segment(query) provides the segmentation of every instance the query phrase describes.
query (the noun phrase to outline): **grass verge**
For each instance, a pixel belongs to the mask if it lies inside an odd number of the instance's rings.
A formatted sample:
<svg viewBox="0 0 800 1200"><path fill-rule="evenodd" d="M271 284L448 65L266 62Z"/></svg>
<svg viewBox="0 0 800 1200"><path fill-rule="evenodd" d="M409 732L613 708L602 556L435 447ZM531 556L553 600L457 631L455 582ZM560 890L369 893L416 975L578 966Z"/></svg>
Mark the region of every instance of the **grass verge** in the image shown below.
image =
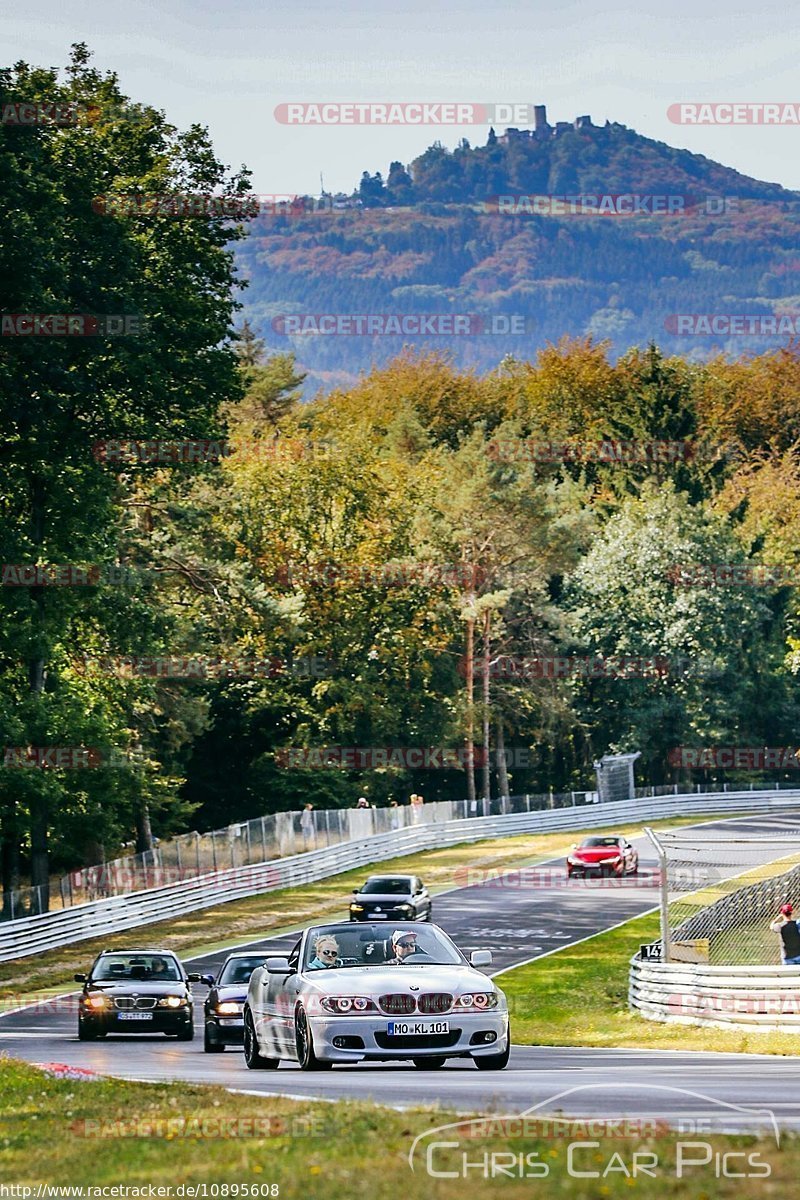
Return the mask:
<svg viewBox="0 0 800 1200"><path fill-rule="evenodd" d="M433 1129L457 1118L442 1111L381 1109L364 1103L340 1102L334 1105L229 1093L220 1088L104 1080L78 1081L52 1077L23 1063L0 1059L0 1180L18 1189L45 1186L97 1188L123 1185L134 1195L188 1196L187 1187L198 1187L198 1197L280 1196L281 1200L362 1200L463 1200L466 1185L472 1195L530 1199L531 1194L587 1198L630 1196L632 1183L640 1200L679 1196L683 1200L724 1200L742 1194L741 1172L748 1169L745 1156L759 1165L747 1183L748 1197L793 1196L800 1167L800 1141L784 1137L778 1149L772 1137L704 1135L713 1152L736 1152L737 1179L722 1176L717 1159L677 1174L680 1141L695 1147L683 1152L698 1160L697 1142L644 1122L632 1138L592 1130L590 1146L577 1149L572 1171L596 1172L594 1178L576 1178L568 1169L568 1144L588 1137L584 1127L554 1135L553 1122L531 1122L522 1128L501 1124L465 1127L435 1135ZM634 1152L649 1154L650 1174L631 1179ZM454 1146L432 1149L430 1163L437 1176L426 1171L425 1147L444 1138ZM411 1171L408 1156L415 1136L428 1133ZM26 1199L23 1190L5 1193Z"/></svg>

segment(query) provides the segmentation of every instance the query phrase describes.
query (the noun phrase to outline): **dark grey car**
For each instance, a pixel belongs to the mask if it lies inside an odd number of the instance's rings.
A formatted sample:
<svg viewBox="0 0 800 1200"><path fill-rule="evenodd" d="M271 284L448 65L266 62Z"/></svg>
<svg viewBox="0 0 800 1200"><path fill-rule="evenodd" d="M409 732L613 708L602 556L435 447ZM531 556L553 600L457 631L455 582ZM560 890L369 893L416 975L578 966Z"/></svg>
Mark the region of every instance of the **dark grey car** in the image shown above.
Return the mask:
<svg viewBox="0 0 800 1200"><path fill-rule="evenodd" d="M371 875L360 889L355 889L350 906L350 921L387 921L432 920L432 905L430 895L419 877L412 875L392 875Z"/></svg>
<svg viewBox="0 0 800 1200"><path fill-rule="evenodd" d="M241 1045L243 1040L243 1009L252 972L264 964L267 951L255 952L241 952L230 955L217 976L202 975L199 980L211 988L204 1004L204 1051L208 1053L223 1052L226 1045Z"/></svg>

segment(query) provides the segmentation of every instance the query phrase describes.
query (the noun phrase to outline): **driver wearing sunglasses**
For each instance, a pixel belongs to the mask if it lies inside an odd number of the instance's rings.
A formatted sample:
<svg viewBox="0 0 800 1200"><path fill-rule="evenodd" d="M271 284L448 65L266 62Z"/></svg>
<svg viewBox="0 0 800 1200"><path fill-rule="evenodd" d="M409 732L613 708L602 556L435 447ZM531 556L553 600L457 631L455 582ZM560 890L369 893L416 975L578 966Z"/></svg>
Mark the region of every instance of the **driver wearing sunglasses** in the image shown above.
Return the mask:
<svg viewBox="0 0 800 1200"><path fill-rule="evenodd" d="M337 963L339 952L339 945L335 938L328 934L322 934L314 941L314 956L308 963L309 970L334 967Z"/></svg>
<svg viewBox="0 0 800 1200"><path fill-rule="evenodd" d="M388 964L401 965L414 955L417 949L417 934L412 931L405 931L397 930L392 934L391 945L394 957L387 959Z"/></svg>

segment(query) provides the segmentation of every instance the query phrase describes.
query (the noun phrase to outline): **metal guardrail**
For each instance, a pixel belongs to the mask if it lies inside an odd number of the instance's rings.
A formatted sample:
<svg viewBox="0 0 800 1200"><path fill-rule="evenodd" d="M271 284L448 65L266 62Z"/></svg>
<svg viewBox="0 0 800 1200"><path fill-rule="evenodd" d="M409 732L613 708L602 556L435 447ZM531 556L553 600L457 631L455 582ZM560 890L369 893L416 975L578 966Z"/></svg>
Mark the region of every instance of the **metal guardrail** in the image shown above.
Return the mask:
<svg viewBox="0 0 800 1200"><path fill-rule="evenodd" d="M629 1006L647 1019L660 1022L725 1028L746 1026L764 1031L800 1031L800 966L710 964L674 961L664 962L642 959L638 954L631 959L629 978ZM756 920L767 922L781 901L797 895L799 868L795 866L782 874L742 887L696 913L670 934L670 938L690 940L699 933L707 936L710 929L741 929ZM773 935L777 956L779 944L777 937Z"/></svg>
<svg viewBox="0 0 800 1200"><path fill-rule="evenodd" d="M705 964L643 962L638 956L630 961L629 1006L652 1021L726 1028L745 1026L763 1031L800 1031L800 966L709 966Z"/></svg>
<svg viewBox="0 0 800 1200"><path fill-rule="evenodd" d="M162 887L78 905L65 910L25 918L0 925L0 963L31 956L72 943L135 928L230 901L322 879L361 866L412 853L490 838L527 833L566 832L680 815L781 809L800 803L800 788L789 791L706 793L652 797L535 812L525 812L421 824L267 862L215 872Z"/></svg>
<svg viewBox="0 0 800 1200"><path fill-rule="evenodd" d="M565 793L527 794L472 801L462 800L428 802L420 808L410 806L324 809L276 812L204 833L194 832L159 841L152 850L74 870L58 879L52 879L46 889L41 885L0 892L0 921L17 920L98 900L156 888L217 872L263 863L302 852L321 849L360 838L427 823L583 805L594 802L597 793L576 791Z"/></svg>
<svg viewBox="0 0 800 1200"><path fill-rule="evenodd" d="M159 841L152 850L72 870L69 874L50 880L47 886L28 886L0 892L0 922L14 920L139 891L145 891L232 868L249 866L302 852L325 848L362 837L431 822L577 807L600 801L597 791L574 790L562 793L534 793L475 800L433 801L418 809L410 806L324 809L272 813L203 833L195 831ZM679 794L676 784L639 787L631 794L637 798ZM697 785L691 790L696 793L740 792L746 789L725 784ZM767 787L751 783L749 791L767 791ZM788 783L774 783L775 790L793 787Z"/></svg>

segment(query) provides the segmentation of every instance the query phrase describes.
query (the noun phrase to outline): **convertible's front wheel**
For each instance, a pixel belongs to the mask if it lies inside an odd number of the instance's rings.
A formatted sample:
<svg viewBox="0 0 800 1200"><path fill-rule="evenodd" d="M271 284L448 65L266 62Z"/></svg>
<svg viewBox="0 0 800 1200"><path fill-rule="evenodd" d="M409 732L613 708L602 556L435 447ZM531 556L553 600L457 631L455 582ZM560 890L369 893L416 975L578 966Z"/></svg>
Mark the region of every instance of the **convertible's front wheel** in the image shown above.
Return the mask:
<svg viewBox="0 0 800 1200"><path fill-rule="evenodd" d="M260 1054L251 1013L247 1010L244 1017L244 1053L246 1065L250 1069L278 1069L281 1060L266 1058Z"/></svg>
<svg viewBox="0 0 800 1200"><path fill-rule="evenodd" d="M475 1056L473 1060L477 1068L483 1070L501 1070L505 1069L508 1063L510 1055L510 1033L505 1051L492 1055L487 1055Z"/></svg>
<svg viewBox="0 0 800 1200"><path fill-rule="evenodd" d="M305 1011L302 1007L297 1010L295 1021L296 1044L298 1061L301 1069L308 1071L324 1069L329 1069L333 1066L331 1062L318 1059L314 1051L312 1034Z"/></svg>

